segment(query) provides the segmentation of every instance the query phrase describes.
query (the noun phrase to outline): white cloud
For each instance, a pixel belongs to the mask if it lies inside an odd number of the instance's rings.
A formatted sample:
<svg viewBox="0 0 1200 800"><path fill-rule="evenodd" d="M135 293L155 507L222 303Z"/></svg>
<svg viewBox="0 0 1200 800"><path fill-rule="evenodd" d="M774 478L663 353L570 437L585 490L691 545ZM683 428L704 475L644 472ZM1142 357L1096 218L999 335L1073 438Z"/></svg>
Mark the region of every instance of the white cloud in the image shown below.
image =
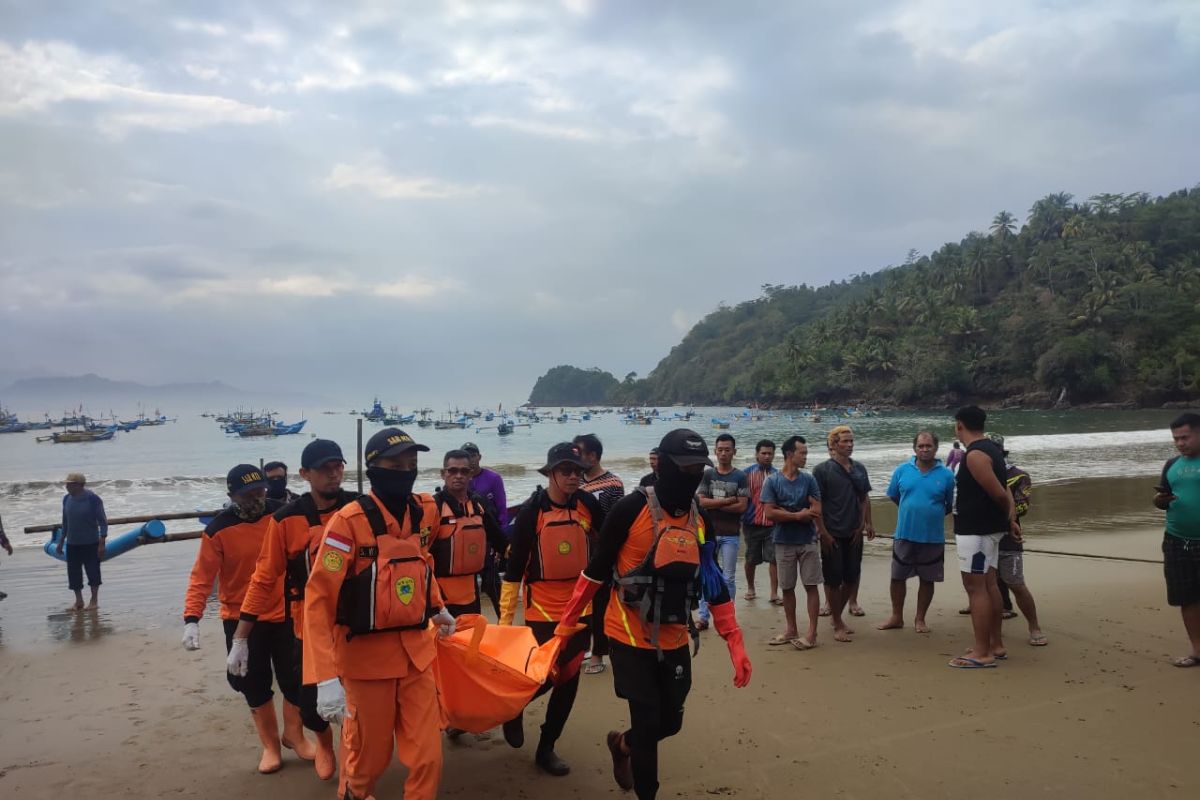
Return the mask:
<svg viewBox="0 0 1200 800"><path fill-rule="evenodd" d="M457 292L463 288L461 281L449 277L433 278L416 275L408 275L370 287L365 287L365 291L380 297L403 299L426 299L449 292Z"/></svg>
<svg viewBox="0 0 1200 800"><path fill-rule="evenodd" d="M431 177L395 174L389 171L379 153L370 153L356 163L337 163L321 185L328 190L361 190L381 199L395 200L402 199L451 199L478 195L484 191L483 187L455 184Z"/></svg>
<svg viewBox="0 0 1200 800"><path fill-rule="evenodd" d="M217 124L255 124L280 120L286 117L285 112L269 107L251 106L226 97L158 91L144 87L140 69L117 57L87 55L69 43L28 41L19 50L0 41L0 114L13 116L45 111L53 106L70 101L83 101L101 106L96 125L104 134L117 138L134 128L150 128L177 132Z"/></svg>
<svg viewBox="0 0 1200 800"><path fill-rule="evenodd" d="M222 75L220 70L214 67L205 67L193 64L185 64L184 69L187 74L199 80L210 81L218 81L222 79Z"/></svg>
<svg viewBox="0 0 1200 800"><path fill-rule="evenodd" d="M618 131L606 131L574 125L545 122L534 119L503 116L492 114L479 114L466 120L470 126L478 128L500 127L535 136L585 142L608 141L628 141L629 137Z"/></svg>
<svg viewBox="0 0 1200 800"><path fill-rule="evenodd" d="M208 21L182 18L173 20L171 24L174 29L181 32L190 33L201 33L215 37L223 37L228 34L228 30L224 25Z"/></svg>
<svg viewBox="0 0 1200 800"><path fill-rule="evenodd" d="M671 323L680 333L685 333L690 330L695 321L693 317L682 309L676 309L671 316Z"/></svg>
<svg viewBox="0 0 1200 800"><path fill-rule="evenodd" d="M344 47L321 46L315 49L322 63L319 68L305 70L292 84L296 91L304 92L314 90L347 91L368 88L382 88L403 94L412 94L420 91L421 87L417 80L406 74L395 70L374 70L363 65L359 56Z"/></svg>

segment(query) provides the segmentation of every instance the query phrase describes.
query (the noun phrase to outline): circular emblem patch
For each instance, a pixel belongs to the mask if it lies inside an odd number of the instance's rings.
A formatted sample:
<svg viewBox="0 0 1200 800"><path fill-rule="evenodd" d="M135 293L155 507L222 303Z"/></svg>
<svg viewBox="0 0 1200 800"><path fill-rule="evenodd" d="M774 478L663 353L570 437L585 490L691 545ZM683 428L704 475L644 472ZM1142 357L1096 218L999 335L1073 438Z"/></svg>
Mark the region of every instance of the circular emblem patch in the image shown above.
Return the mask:
<svg viewBox="0 0 1200 800"><path fill-rule="evenodd" d="M331 550L325 553L322 559L322 562L325 569L332 572L338 572L344 567L344 558L340 553Z"/></svg>
<svg viewBox="0 0 1200 800"><path fill-rule="evenodd" d="M480 548L478 543L473 542L468 544L466 549L468 554L474 555L479 552Z"/></svg>
<svg viewBox="0 0 1200 800"><path fill-rule="evenodd" d="M405 577L400 579L396 582L395 589L396 594L401 603L408 606L413 600L415 589L415 581L410 577Z"/></svg>
<svg viewBox="0 0 1200 800"><path fill-rule="evenodd" d="M569 541L563 540L558 544L557 549L560 555L568 555L571 551L572 547Z"/></svg>

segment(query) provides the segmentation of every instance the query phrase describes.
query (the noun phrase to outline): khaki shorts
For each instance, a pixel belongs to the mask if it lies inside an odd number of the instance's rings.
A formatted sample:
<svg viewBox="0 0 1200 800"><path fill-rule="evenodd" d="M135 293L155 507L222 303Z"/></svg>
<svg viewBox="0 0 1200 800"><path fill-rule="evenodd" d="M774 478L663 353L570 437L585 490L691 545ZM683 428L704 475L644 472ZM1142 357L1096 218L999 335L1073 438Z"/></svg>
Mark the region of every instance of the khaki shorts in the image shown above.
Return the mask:
<svg viewBox="0 0 1200 800"><path fill-rule="evenodd" d="M807 587L815 587L822 583L821 553L819 543L793 544L778 543L774 544L779 586L782 591L795 590L798 581Z"/></svg>
<svg viewBox="0 0 1200 800"><path fill-rule="evenodd" d="M1023 569L1023 551L1005 551L1001 550L999 554L998 571L998 577L1006 584L1010 586L1021 586L1025 584Z"/></svg>

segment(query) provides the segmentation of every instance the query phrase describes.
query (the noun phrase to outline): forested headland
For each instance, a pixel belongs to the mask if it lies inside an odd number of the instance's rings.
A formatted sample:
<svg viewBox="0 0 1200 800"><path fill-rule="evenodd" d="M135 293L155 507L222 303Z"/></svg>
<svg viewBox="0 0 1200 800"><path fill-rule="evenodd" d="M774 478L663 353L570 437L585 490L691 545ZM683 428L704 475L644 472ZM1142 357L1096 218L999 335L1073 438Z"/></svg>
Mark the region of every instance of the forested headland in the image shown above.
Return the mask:
<svg viewBox="0 0 1200 800"><path fill-rule="evenodd" d="M1096 195L1078 203L1069 193L1052 194L1034 203L1023 225L1008 210L997 213L985 231L972 232L926 256L912 250L904 264L820 287L765 285L761 297L732 306L723 305L698 322L644 380L589 371L589 386L610 385L607 401L616 404L797 404L859 402L922 406L970 400L1039 406L1055 403L1114 402L1149 405L1200 398L1200 187L1153 199L1144 193Z"/></svg>

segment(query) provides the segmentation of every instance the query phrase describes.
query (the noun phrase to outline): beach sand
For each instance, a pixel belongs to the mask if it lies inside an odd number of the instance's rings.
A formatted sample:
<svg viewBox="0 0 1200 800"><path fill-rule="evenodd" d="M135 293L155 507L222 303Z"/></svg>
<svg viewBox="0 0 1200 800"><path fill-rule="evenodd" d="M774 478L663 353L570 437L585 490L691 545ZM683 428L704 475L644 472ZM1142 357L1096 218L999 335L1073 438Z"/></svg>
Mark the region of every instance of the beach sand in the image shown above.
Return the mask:
<svg viewBox="0 0 1200 800"><path fill-rule="evenodd" d="M956 612L965 603L952 548L947 551L947 582L940 586L929 618L934 632L921 636L910 629L916 584L910 584L908 629L880 633L872 627L887 614L888 550L885 544L868 548L861 598L869 615L853 622L859 634L853 644L835 644L823 619L819 648L808 652L766 646L767 638L782 626L782 612L766 603L766 573L760 569L758 602L736 601L754 671L749 688L734 690L725 646L711 631L704 634L682 733L661 745L661 798L908 797L1186 797L1200 789L1200 767L1192 760L1200 732L1200 669L1174 669L1166 660L1187 650L1178 611L1166 606L1160 565L1029 555L1026 570L1051 645L1029 647L1022 618L1006 623L1011 659L996 670L958 671L945 663L969 644L969 620ZM161 797L200 798L252 797L331 798L335 790L289 753L280 774L256 775L258 747L243 700L226 686L221 630L212 613L201 623L202 650L184 652L178 614L194 544L148 547L107 565L100 613L68 613L64 569L37 552L0 563L0 587L11 594L0 606L0 795L11 798ZM544 700L526 712L527 747L511 751L497 731L490 740L447 742L441 797L621 797L611 778L604 733L627 724L627 707L612 694L611 672L583 678L580 694L558 751L574 768L567 778L553 778L536 772L531 757ZM1149 530L1106 539L1106 551L1154 558L1160 534ZM379 798L400 798L404 772L397 764L377 787ZM1082 537L1055 546L1086 552L1090 543Z"/></svg>

